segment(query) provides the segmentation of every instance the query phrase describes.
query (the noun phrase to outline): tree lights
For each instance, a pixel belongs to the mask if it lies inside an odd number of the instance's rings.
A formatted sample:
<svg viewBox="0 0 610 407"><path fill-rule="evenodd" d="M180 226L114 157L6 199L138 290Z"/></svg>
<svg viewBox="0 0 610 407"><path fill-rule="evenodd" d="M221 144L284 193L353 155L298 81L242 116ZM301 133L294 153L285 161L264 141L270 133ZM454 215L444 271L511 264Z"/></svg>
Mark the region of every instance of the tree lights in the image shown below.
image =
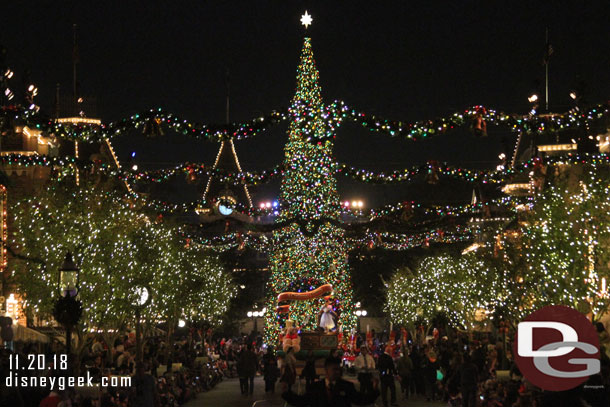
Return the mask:
<svg viewBox="0 0 610 407"><path fill-rule="evenodd" d="M523 256L525 256L525 269L521 278L524 286L529 288L527 299L520 305L524 312L550 304L561 304L574 307L597 318L608 309L608 298L600 292L602 278L607 278L610 274L609 268L610 252L608 248L610 241L610 168L606 165L576 165L555 174L555 183L536 196L533 213L528 221L528 226L523 228Z"/></svg>
<svg viewBox="0 0 610 407"><path fill-rule="evenodd" d="M110 191L88 184L86 189L77 189L68 181L52 183L40 196L20 202L14 212L14 230L12 242L23 258L44 259L45 265L40 269L28 260L11 262L12 274L19 289L26 296L25 307L31 312L50 314L57 271L66 251L71 250L78 256L77 262L81 270L79 295L83 305L83 324L90 329L116 329L133 317L132 307L137 295L132 288L137 284L146 284L156 293L153 300L142 316L154 321L166 321L183 316L194 317L214 323L220 320L234 294L229 279L216 257L196 249L186 248L182 239L167 225L157 222L151 222L149 218L133 209L133 201L121 197Z"/></svg>
<svg viewBox="0 0 610 407"><path fill-rule="evenodd" d="M276 312L278 294L287 291L303 292L312 290L324 284L332 284L341 326L348 330L355 326L355 316L353 312L352 291L347 262L347 252L344 243L344 231L331 223L317 224L317 220L324 219L337 220L340 212L339 197L336 190L335 165L332 156L332 129L328 128L324 119L319 74L315 66L310 38L305 38L297 74L297 86L290 110L289 140L285 147L284 173L281 186L279 222L287 221L292 222L274 233L270 258L271 277L268 286L268 296L266 308L270 311L265 315L265 342L271 344L277 343L285 316ZM306 301L296 301L290 304L290 318L295 321L295 325L310 330L317 326L317 312L325 302L321 297Z"/></svg>
<svg viewBox="0 0 610 407"><path fill-rule="evenodd" d="M482 308L493 310L502 291L501 276L473 252L464 256L456 257L445 255L425 258L420 264L415 273L405 270L399 271L393 278L388 287L386 309L394 323L411 326L417 322L429 322L439 314L445 314L450 324L456 327L472 327L475 319L475 311Z"/></svg>
<svg viewBox="0 0 610 407"><path fill-rule="evenodd" d="M386 308L395 323L410 324L420 320L430 320L441 310L453 325L466 327L472 323L472 313L479 308L514 322L519 321L534 310L550 304L571 306L590 316L594 321L606 312L610 304L606 283L610 275L610 167L601 163L593 164L589 162L558 169L552 177L552 184L534 197L533 209L523 214L516 229L497 232L495 243L477 246L477 250L465 250L462 257L441 256L425 259L415 273L400 270L389 285Z"/></svg>

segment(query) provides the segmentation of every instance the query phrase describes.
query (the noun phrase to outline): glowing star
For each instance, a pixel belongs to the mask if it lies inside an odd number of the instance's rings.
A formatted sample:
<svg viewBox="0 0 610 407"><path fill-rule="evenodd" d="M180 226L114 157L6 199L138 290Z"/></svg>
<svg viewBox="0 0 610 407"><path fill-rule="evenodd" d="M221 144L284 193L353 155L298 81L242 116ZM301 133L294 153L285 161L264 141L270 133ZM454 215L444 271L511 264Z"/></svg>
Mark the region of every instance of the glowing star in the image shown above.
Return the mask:
<svg viewBox="0 0 610 407"><path fill-rule="evenodd" d="M312 24L312 16L307 13L309 12L305 11L305 14L301 16L301 20L300 20L303 26L304 25L307 30L308 26Z"/></svg>

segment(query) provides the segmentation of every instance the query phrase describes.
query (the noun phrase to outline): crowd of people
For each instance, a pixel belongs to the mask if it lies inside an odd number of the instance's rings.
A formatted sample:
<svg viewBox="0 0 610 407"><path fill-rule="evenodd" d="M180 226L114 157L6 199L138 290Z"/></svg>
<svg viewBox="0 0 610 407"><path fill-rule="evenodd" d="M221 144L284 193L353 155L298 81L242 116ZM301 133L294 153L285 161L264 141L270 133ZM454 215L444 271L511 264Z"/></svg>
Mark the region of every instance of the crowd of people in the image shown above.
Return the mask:
<svg viewBox="0 0 610 407"><path fill-rule="evenodd" d="M544 392L529 383L523 376L513 359L511 343L505 338L493 339L488 333L476 339L466 334L457 334L450 339L446 336L436 335L425 340L388 342L388 335L375 335L368 345L364 339L357 355L348 353L343 357L348 371L355 373L362 393L369 394L379 391L384 406L397 405L398 399L411 400L441 401L449 406L485 407L604 406L610 405L610 339L602 324L598 324L601 348L601 373L591 376L585 384L567 392Z"/></svg>
<svg viewBox="0 0 610 407"><path fill-rule="evenodd" d="M46 387L23 388L17 387L9 388L0 382L0 405L15 406L68 407L122 407L139 406L176 407L215 387L224 378L239 378L239 388L243 397L253 397L255 376L262 375L266 393L279 392L291 405L302 406L349 405L379 399L384 406L396 406L400 399L408 406L410 400L441 402L449 406L482 407L610 406L610 337L604 327L598 325L601 348L601 374L592 376L585 384L571 391L558 393L541 391L524 378L513 359L510 341L487 334L445 333L441 332L429 337L417 337L406 340L383 333L357 337L354 348L332 351L324 364L324 373L321 377L316 366L317 357L310 350L304 361L298 362L292 348L278 356L273 347L263 345L260 337L222 338L213 341L191 336L183 337L169 345L161 338L148 338L142 342L143 363L137 364L134 337L127 335L121 336L110 346L99 336L90 337L80 352L78 361L72 359L70 371L61 371L51 363L52 356L65 352L61 344L43 346L24 343L16 343L0 352L0 377L11 375L10 355L20 355L25 361L28 354L46 354L46 369L26 373L51 377L65 375L90 375L94 383L100 383L103 377L131 377L131 385L87 388L50 389ZM327 397L319 400L315 396L324 391ZM345 372L350 385L341 378Z"/></svg>
<svg viewBox="0 0 610 407"><path fill-rule="evenodd" d="M450 407L533 407L560 406L581 407L610 405L610 338L603 326L597 325L601 348L601 373L590 377L585 384L566 392L545 392L534 386L522 375L513 358L511 340L502 336L497 337L487 333L471 334L454 332L446 336L439 332L432 336L403 341L399 336L391 339L387 333L373 334L368 338L364 335L358 338L356 350L332 351L324 364L324 375L318 376L316 368L316 358L311 351L297 369L295 356L291 349L278 358L272 348L256 347L254 343L240 344L234 342L225 347L225 358L234 360L235 374L240 377L240 389L243 396L252 395L252 380L258 371L264 377L266 392L274 392L278 380L282 396L292 406L345 406L370 403L378 398L384 406L396 406L401 399L404 406L413 400L442 403ZM300 378L304 386L295 387L295 382ZM347 383L342 377L344 372L348 377Z"/></svg>
<svg viewBox="0 0 610 407"><path fill-rule="evenodd" d="M52 344L13 343L11 348L2 349L0 356L0 405L20 407L38 406L45 407L125 407L138 406L177 407L196 397L198 393L211 390L225 377L229 369L225 360L220 359L218 353L219 343L211 345L203 340L194 341L192 337L183 337L169 347L163 339L151 337L143 341L142 351L143 356L141 365L136 363L136 345L133 335L120 336L111 347L100 337L94 336L88 338L77 359L71 357L67 370L53 364L59 359L52 357L65 353L65 347L56 341ZM18 354L21 360L28 360L28 355L45 355L46 365L42 368L17 374L52 377L90 377L94 386L80 386L63 388L46 386L7 387L4 378L11 374L15 375L15 367L10 362ZM110 385L100 387L103 379ZM130 381L121 381L120 378L130 378Z"/></svg>

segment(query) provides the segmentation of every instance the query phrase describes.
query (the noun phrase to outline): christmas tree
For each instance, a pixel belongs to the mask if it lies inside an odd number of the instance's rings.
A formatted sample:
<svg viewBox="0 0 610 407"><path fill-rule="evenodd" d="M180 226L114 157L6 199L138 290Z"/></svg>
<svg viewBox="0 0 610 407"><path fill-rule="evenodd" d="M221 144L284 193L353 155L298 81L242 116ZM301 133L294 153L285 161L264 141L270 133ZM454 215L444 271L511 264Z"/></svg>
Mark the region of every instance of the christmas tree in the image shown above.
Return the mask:
<svg viewBox="0 0 610 407"><path fill-rule="evenodd" d="M338 317L339 329L349 330L356 325L353 309L352 290L347 261L347 251L344 239L344 230L336 225L339 216L340 205L334 174L336 170L332 156L333 140L332 130L328 128L324 115L318 71L315 65L310 38L305 38L297 74L297 86L290 110L291 120L289 130L289 140L285 147L284 175L281 186L280 201L281 209L277 222L287 224L274 233L272 249L270 255L271 276L268 286L267 312L265 316L265 343L277 344L278 336L288 317L303 329L315 329L318 322L318 312L326 301L322 298L291 302L288 314L278 314L276 310L278 305L277 296L283 292L307 292L326 284L331 284L333 288L332 298L333 306Z"/></svg>

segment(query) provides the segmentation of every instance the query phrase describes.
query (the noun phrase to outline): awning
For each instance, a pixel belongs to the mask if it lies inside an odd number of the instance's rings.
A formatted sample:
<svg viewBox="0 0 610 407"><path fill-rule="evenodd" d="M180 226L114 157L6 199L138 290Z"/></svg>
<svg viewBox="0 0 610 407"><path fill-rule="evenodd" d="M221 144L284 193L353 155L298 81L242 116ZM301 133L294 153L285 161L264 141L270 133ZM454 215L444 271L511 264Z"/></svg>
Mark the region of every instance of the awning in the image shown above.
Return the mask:
<svg viewBox="0 0 610 407"><path fill-rule="evenodd" d="M12 341L29 342L49 343L50 339L48 336L33 329L16 324L12 325L14 336Z"/></svg>

